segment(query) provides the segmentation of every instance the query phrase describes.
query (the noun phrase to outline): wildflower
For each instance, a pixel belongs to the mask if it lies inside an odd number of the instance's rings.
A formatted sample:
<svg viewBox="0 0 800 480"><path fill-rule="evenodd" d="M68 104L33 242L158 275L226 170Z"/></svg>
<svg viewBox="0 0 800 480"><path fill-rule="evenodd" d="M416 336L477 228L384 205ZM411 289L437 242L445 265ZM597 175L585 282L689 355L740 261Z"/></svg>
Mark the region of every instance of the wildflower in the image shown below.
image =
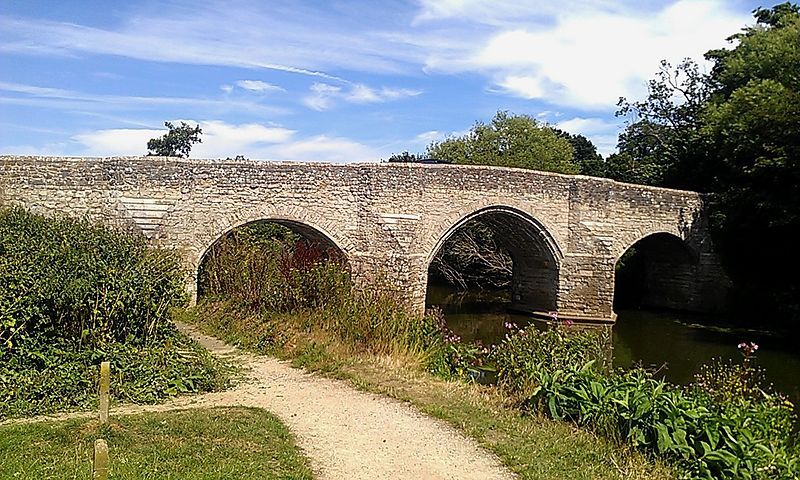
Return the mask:
<svg viewBox="0 0 800 480"><path fill-rule="evenodd" d="M556 311L550 311L549 310L548 315L553 321L557 321L558 319L558 312Z"/></svg>
<svg viewBox="0 0 800 480"><path fill-rule="evenodd" d="M516 323L510 322L505 322L504 325L505 328L509 330L515 330L519 329L519 327Z"/></svg>
<svg viewBox="0 0 800 480"><path fill-rule="evenodd" d="M745 357L749 357L755 354L759 347L756 343L752 342L741 342L737 347L742 353Z"/></svg>

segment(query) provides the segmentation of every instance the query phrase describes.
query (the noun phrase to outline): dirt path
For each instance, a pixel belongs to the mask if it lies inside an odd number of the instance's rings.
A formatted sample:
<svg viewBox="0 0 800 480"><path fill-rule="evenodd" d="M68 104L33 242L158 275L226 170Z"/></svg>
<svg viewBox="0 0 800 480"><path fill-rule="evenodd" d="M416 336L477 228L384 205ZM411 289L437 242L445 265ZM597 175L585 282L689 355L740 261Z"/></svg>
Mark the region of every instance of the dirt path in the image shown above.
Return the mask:
<svg viewBox="0 0 800 480"><path fill-rule="evenodd" d="M513 475L502 467L498 459L446 424L421 414L408 405L382 396L360 392L342 382L308 374L274 358L244 354L216 339L201 334L188 325L179 325L179 329L188 334L216 355L236 357L249 371L247 380L230 390L191 397L180 398L168 404L151 406L128 406L115 409L111 414L164 411L182 408L198 408L220 406L248 406L264 408L278 416L296 436L298 444L311 460L313 469L319 479L513 479ZM69 414L54 418L94 416L92 414Z"/></svg>

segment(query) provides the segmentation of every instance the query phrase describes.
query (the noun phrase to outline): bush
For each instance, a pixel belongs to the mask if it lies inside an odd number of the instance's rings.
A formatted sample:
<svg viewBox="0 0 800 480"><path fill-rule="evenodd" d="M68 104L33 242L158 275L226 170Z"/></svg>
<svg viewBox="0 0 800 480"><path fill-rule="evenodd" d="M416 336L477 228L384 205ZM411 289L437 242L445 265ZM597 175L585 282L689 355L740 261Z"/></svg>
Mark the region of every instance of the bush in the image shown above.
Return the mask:
<svg viewBox="0 0 800 480"><path fill-rule="evenodd" d="M169 309L185 302L184 277L179 256L171 251L148 248L143 237L78 220L46 218L18 208L0 210L0 339L8 350L25 342L25 338L36 338L43 342L56 338L72 340L82 347L103 347L111 343L124 341L142 344L159 337L163 329L169 328Z"/></svg>
<svg viewBox="0 0 800 480"><path fill-rule="evenodd" d="M171 310L185 302L184 275L179 256L175 252L147 247L144 237L79 220L46 218L18 208L0 210L0 367L0 417L38 414L92 406L96 397L98 364L105 360L112 361L112 394L116 399L137 402L154 402L178 393L205 391L219 388L226 380L226 371L208 353L177 332L171 321Z"/></svg>
<svg viewBox="0 0 800 480"><path fill-rule="evenodd" d="M202 299L207 310L212 303L222 301L226 309L241 310L236 314L259 324L248 327L258 329L261 347L285 342L291 328L307 332L319 330L329 333L343 344L355 350L386 354L394 349L426 350L435 343L436 326L430 321L420 322L390 290L377 287L358 288L352 282L345 262L337 250L304 240L286 228L268 222L250 224L233 232L216 244L205 258L200 273Z"/></svg>

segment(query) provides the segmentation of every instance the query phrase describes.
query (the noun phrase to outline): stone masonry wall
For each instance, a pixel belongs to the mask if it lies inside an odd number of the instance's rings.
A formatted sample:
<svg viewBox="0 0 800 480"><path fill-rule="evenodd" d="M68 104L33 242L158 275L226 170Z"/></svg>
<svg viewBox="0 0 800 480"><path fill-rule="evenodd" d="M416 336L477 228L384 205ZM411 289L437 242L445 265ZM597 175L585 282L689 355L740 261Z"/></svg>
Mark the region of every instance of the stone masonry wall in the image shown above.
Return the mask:
<svg viewBox="0 0 800 480"><path fill-rule="evenodd" d="M511 211L510 233L520 225L542 238L529 248L547 251L554 265L553 273L520 272L520 278L550 278L559 314L582 320L613 321L614 263L635 242L651 234L665 232L683 240L699 259L697 289L710 298L721 299L727 283L708 239L701 196L696 193L624 184L608 180L495 167L405 164L323 164L179 159L158 157L130 158L61 158L0 156L0 205L22 205L39 212L83 216L115 225L126 225L147 235L154 244L181 249L188 265L195 272L210 245L231 229L254 220L271 219L299 224L328 238L345 253L356 277L365 282L381 279L390 283L420 310L424 305L428 266L440 245L466 218Z"/></svg>

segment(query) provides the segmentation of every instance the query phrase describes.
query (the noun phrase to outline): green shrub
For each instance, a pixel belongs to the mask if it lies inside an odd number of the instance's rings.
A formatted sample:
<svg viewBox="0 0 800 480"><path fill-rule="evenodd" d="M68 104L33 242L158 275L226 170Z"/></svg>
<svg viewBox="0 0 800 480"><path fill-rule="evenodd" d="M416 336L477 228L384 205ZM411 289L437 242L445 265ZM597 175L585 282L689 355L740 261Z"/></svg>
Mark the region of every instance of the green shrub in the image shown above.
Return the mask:
<svg viewBox="0 0 800 480"><path fill-rule="evenodd" d="M0 210L0 367L0 417L28 415L92 406L96 397L98 364L106 360L112 362L112 396L119 401L154 402L179 393L206 391L218 388L226 382L227 370L196 344L176 331L171 321L171 309L185 302L184 275L179 256L175 252L150 248L142 236L78 220L43 217L18 208Z"/></svg>
<svg viewBox="0 0 800 480"><path fill-rule="evenodd" d="M350 291L352 286L343 261L335 249L327 249L299 238L286 228L269 223L255 223L236 230L215 244L204 258L199 277L199 293L206 298L223 298L232 300L250 308L281 312L291 311L296 309L322 307Z"/></svg>
<svg viewBox="0 0 800 480"><path fill-rule="evenodd" d="M179 256L171 251L148 248L144 238L84 221L69 219L53 219L30 213L20 208L0 209L0 338L7 350L33 336L45 342L55 338L75 340L81 346L102 347L113 342L123 341L143 344L159 336L160 332L169 325L169 309L185 302L184 277Z"/></svg>
<svg viewBox="0 0 800 480"><path fill-rule="evenodd" d="M503 341L491 350L489 361L495 366L499 385L507 390L523 396L535 384L533 376L539 371L552 372L591 362L594 367L605 367L605 360L608 355L608 335L606 331L589 329L581 330L575 327L557 324L549 328L541 329L534 324L520 330L514 324L508 324L510 332L505 337Z"/></svg>
<svg viewBox="0 0 800 480"><path fill-rule="evenodd" d="M286 228L267 223L255 223L234 231L215 245L204 260L200 275L202 299L208 309L213 302L230 302L226 308L245 309L238 315L252 318L254 313L259 319L259 343L263 346L278 344L285 340L287 327L308 331L319 329L332 335L345 345L356 350L377 353L387 353L397 348L422 351L430 348L437 341L435 325L430 321L420 322L418 317L410 313L403 302L393 291L373 286L360 288L352 282L347 266L338 251L299 238Z"/></svg>
<svg viewBox="0 0 800 480"><path fill-rule="evenodd" d="M582 367L568 366L556 369L538 368L531 375L529 395L523 404L526 409L542 411L555 418L566 419L675 462L686 478L725 479L752 478L796 478L800 471L800 460L792 432L793 420L792 407L779 396L762 392L761 398L754 399L742 398L720 401L705 391L696 387L684 389L653 378L648 372L640 369L603 374L589 362Z"/></svg>

